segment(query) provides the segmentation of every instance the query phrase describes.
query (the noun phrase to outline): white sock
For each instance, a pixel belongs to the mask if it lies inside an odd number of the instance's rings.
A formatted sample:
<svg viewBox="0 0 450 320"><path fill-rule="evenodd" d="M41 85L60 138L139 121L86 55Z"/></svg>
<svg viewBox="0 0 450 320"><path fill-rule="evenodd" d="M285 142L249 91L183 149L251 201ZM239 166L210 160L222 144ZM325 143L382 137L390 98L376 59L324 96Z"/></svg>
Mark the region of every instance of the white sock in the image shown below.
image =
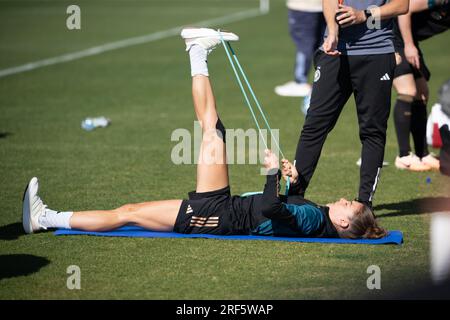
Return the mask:
<svg viewBox="0 0 450 320"><path fill-rule="evenodd" d="M71 229L70 224L70 219L73 214L73 212L61 212L55 211L47 208L46 207L45 212L42 216L39 217L39 224L43 227L47 229L48 228L60 228Z"/></svg>
<svg viewBox="0 0 450 320"><path fill-rule="evenodd" d="M202 47L199 45L194 44L189 50L190 61L191 67L191 76L200 75L202 75L209 76L207 64L207 50Z"/></svg>

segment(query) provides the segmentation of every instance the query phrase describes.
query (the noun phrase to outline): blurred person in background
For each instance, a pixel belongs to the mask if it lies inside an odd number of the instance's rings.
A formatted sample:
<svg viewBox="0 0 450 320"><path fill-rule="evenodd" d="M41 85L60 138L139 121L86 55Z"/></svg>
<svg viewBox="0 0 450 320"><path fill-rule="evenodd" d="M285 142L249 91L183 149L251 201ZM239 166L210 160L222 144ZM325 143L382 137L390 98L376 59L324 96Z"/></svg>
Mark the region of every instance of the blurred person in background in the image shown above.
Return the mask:
<svg viewBox="0 0 450 320"><path fill-rule="evenodd" d="M408 13L397 18L394 25L394 42L397 66L394 75L393 85L397 93L397 97L394 109L394 118L400 154L396 157L395 164L397 168L413 171L427 171L433 169L438 170L440 165L439 160L432 156L429 152L426 140L427 104L429 96L427 83L431 75L424 61L423 54L419 46L419 42L448 30L450 24L448 0L411 0ZM415 150L415 154L411 152L410 141L410 134L412 134Z"/></svg>
<svg viewBox="0 0 450 320"><path fill-rule="evenodd" d="M311 91L311 86L308 82L308 74L311 68L314 52L318 48L322 41L326 25L322 10L322 0L287 0L289 31L292 39L296 46L296 55L294 73L294 80L288 82L282 85L275 87L275 91L279 96L296 97L304 97L309 95Z"/></svg>
<svg viewBox="0 0 450 320"><path fill-rule="evenodd" d="M445 175L450 176L450 78L441 87L439 91L439 98L437 103L432 107L427 123L427 143L441 149L439 158L440 164L440 172Z"/></svg>

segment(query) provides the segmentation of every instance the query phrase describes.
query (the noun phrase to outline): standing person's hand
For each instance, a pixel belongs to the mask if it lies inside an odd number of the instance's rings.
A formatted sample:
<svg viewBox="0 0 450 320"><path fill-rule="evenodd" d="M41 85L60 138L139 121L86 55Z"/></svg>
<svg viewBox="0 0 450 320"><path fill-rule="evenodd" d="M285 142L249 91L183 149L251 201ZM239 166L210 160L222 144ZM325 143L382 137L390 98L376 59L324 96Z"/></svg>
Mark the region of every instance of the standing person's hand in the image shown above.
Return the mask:
<svg viewBox="0 0 450 320"><path fill-rule="evenodd" d="M351 26L351 25L363 23L367 20L364 11L355 9L349 6L344 6L346 5L339 4L339 9L335 10L337 15L336 19L339 25L343 28Z"/></svg>
<svg viewBox="0 0 450 320"><path fill-rule="evenodd" d="M265 152L264 165L269 174L272 174L278 172L279 166L279 162L278 158L270 149L266 149Z"/></svg>
<svg viewBox="0 0 450 320"><path fill-rule="evenodd" d="M290 182L291 183L296 183L298 179L298 172L295 166L290 162L286 159L283 159L281 160L282 168L281 170L283 178L287 181L288 178Z"/></svg>
<svg viewBox="0 0 450 320"><path fill-rule="evenodd" d="M337 56L341 54L342 53L337 50L338 40L338 36L337 34L329 33L325 40L324 39L323 48L325 54L333 56Z"/></svg>
<svg viewBox="0 0 450 320"><path fill-rule="evenodd" d="M405 43L404 48L404 52L405 56L409 63L415 67L416 69L420 69L420 57L419 52L417 48L414 44L415 43Z"/></svg>

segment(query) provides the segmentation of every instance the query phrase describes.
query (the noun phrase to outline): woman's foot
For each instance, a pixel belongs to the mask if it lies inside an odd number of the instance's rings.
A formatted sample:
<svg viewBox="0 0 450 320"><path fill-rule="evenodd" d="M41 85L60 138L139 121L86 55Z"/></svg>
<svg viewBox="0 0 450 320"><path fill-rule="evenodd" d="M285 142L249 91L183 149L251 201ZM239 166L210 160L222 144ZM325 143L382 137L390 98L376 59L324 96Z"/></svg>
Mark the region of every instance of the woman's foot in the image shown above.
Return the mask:
<svg viewBox="0 0 450 320"><path fill-rule="evenodd" d="M417 171L415 172L427 171L431 170L431 167L427 164L421 161L421 159L415 155L411 153L407 156L405 156L401 157L397 156L395 162L395 166L399 169L404 170Z"/></svg>
<svg viewBox="0 0 450 320"><path fill-rule="evenodd" d="M422 163L426 164L434 170L439 170L440 166L440 161L432 155L430 154L429 154L421 159Z"/></svg>
<svg viewBox="0 0 450 320"><path fill-rule="evenodd" d="M230 32L221 31L208 28L191 28L184 28L181 32L181 37L185 40L186 46L186 51L189 51L192 46L196 44L207 50L208 53L214 49L217 45L221 43L222 37L224 41L238 41L239 37L235 34Z"/></svg>
<svg viewBox="0 0 450 320"><path fill-rule="evenodd" d="M23 212L22 219L24 231L29 234L45 229L39 222L39 218L45 213L46 206L38 195L38 191L39 187L38 180L35 176L30 181L25 190L23 197Z"/></svg>
<svg viewBox="0 0 450 320"><path fill-rule="evenodd" d="M203 28L184 28L181 33L181 37L185 40L186 46L186 51L189 51L191 70L191 76L201 75L208 77L209 73L207 63L207 57L216 46L221 43L221 40L228 41L236 41L240 38L233 33L227 32L217 31L213 29Z"/></svg>

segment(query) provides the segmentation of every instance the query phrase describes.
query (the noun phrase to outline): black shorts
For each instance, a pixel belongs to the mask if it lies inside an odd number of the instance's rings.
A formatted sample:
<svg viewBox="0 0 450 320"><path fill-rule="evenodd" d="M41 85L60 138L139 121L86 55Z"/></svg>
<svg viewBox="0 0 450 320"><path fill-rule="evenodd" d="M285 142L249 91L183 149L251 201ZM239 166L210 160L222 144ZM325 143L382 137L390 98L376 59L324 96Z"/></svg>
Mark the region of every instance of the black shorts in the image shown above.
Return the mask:
<svg viewBox="0 0 450 320"><path fill-rule="evenodd" d="M233 234L233 224L230 188L228 187L210 192L198 193L194 191L188 193L189 199L183 200L174 227L174 232L188 234L204 234L229 235Z"/></svg>
<svg viewBox="0 0 450 320"><path fill-rule="evenodd" d="M422 77L429 81L431 74L425 63L424 58L423 60L423 55L420 49L417 45L419 51L420 69L417 69L410 64L407 60L405 56L403 47L396 48L397 53L401 56L401 60L400 64L396 66L394 74L394 78L404 75L409 74L413 74L415 79L422 78Z"/></svg>

